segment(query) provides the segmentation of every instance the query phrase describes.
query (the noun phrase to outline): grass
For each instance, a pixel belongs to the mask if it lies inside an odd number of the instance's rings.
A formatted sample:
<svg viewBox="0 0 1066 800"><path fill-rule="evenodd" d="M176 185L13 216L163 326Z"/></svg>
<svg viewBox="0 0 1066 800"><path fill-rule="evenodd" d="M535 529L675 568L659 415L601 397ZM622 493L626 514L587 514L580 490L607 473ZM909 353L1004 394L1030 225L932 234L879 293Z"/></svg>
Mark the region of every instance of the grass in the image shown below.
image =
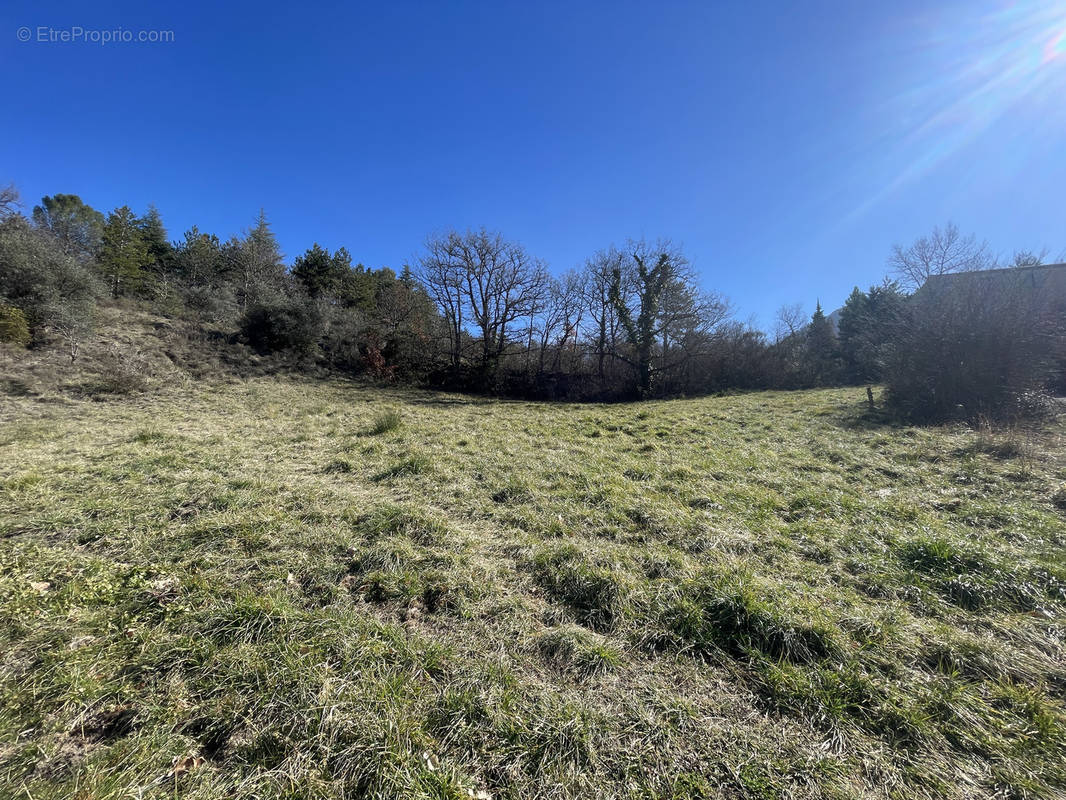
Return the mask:
<svg viewBox="0 0 1066 800"><path fill-rule="evenodd" d="M1061 797L1066 788L1066 563L1066 446L1056 425L1018 447L986 430L891 427L867 417L861 390L773 393L616 406L519 403L261 377L222 386L198 383L106 402L12 395L0 397L0 796L34 798L490 798L770 798Z"/></svg>

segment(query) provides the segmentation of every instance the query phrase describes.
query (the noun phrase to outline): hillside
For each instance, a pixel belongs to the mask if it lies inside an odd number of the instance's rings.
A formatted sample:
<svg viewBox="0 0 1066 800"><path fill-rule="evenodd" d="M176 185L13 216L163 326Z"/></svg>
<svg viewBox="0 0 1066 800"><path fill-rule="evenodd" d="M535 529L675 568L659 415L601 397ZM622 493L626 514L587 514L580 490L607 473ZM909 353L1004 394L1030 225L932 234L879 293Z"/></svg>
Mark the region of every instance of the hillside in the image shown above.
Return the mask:
<svg viewBox="0 0 1066 800"><path fill-rule="evenodd" d="M156 381L153 391L95 403L68 391L6 393L0 403L0 795L41 798L398 797L512 798L1057 797L1066 789L1066 667L1065 465L1062 427L1031 436L976 433L967 428L896 428L866 413L861 389L774 393L610 406L520 403L269 376L210 383L183 372L181 380Z"/></svg>

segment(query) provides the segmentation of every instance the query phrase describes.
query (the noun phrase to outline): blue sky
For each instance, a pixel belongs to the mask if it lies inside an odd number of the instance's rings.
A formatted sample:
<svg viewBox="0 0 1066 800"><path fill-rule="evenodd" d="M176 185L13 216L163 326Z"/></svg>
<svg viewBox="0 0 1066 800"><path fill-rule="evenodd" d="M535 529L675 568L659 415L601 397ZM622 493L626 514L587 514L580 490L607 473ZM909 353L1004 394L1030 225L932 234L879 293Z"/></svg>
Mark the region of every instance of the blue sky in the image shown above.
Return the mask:
<svg viewBox="0 0 1066 800"><path fill-rule="evenodd" d="M226 237L248 226L263 206L290 260L313 242L347 248L366 265L398 267L417 253L427 234L451 227L499 228L561 273L603 246L632 237L668 237L682 245L708 287L728 295L742 318L770 328L775 309L786 303L840 305L852 287L880 281L889 249L951 219L1007 256L1015 248L1066 250L1066 0L1051 2L669 2L609 2L153 3L9 2L0 9L0 66L6 79L0 181L15 180L30 207L43 194L72 191L100 209L157 204L173 239L193 224ZM172 30L173 43L38 42L38 29L77 27L87 30Z"/></svg>

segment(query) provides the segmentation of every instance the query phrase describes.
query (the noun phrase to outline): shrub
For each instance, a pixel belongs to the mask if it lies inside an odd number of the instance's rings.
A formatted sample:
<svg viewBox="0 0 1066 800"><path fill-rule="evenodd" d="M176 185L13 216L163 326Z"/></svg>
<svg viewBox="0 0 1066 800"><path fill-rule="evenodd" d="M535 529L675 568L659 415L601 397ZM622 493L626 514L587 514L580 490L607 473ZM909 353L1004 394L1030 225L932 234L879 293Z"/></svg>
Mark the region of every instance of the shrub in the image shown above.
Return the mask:
<svg viewBox="0 0 1066 800"><path fill-rule="evenodd" d="M102 357L98 383L91 387L93 393L122 395L142 392L148 389L151 381L152 369L148 358L142 353L131 348L114 346Z"/></svg>
<svg viewBox="0 0 1066 800"><path fill-rule="evenodd" d="M88 266L65 253L59 243L48 234L33 228L22 217L12 217L0 223L0 286L7 301L21 310L30 329L53 327L71 342L72 359L76 357L76 344L89 328L96 298L102 290L99 281Z"/></svg>
<svg viewBox="0 0 1066 800"><path fill-rule="evenodd" d="M5 305L0 305L0 342L5 342L23 346L29 343L31 336L28 322L24 313L17 307Z"/></svg>
<svg viewBox="0 0 1066 800"><path fill-rule="evenodd" d="M259 302L249 308L241 318L240 329L247 342L260 353L275 353L287 351L303 356L309 356L315 352L321 327L321 320L313 303L306 298L281 296Z"/></svg>
<svg viewBox="0 0 1066 800"><path fill-rule="evenodd" d="M983 273L943 276L926 284L911 300L895 335L895 344L886 368L887 398L905 416L917 422L938 422L954 419L1014 419L1030 415L1042 405L1034 401L1054 379L1064 344L1061 315L1049 295L1028 287L1021 272L997 270Z"/></svg>

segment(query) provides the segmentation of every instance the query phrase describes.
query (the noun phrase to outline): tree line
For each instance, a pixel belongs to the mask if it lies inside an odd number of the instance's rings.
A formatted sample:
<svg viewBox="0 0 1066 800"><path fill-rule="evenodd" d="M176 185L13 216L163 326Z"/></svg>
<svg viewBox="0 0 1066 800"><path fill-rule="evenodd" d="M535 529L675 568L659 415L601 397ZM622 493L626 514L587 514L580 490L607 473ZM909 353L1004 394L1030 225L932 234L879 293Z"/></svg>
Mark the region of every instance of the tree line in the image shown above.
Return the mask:
<svg viewBox="0 0 1066 800"><path fill-rule="evenodd" d="M915 340L916 330L938 331L937 312L926 308L920 321L912 296L930 277L997 266L985 245L949 226L890 253L890 277L864 291L856 287L832 320L819 303L809 318L798 304L780 309L772 336L736 319L729 299L703 288L683 251L668 241L633 240L592 253L581 266L557 276L520 244L486 229L448 231L428 238L416 258L396 272L355 263L345 247L332 252L316 243L287 264L263 211L246 231L225 240L194 226L172 242L158 210L152 205L140 216L125 205L105 215L71 194L48 195L25 216L13 187L0 191L0 339L30 345L59 337L75 362L82 341L91 333L96 306L107 301L140 302L163 314L186 318L291 365L325 367L348 373L454 389L549 399L640 399L733 390L889 383L890 397L935 392L942 407L943 389L916 387L906 367L920 349L936 352L932 342ZM1013 266L1041 264L1046 254L1016 253ZM1035 338L1054 351L1047 335Z"/></svg>

